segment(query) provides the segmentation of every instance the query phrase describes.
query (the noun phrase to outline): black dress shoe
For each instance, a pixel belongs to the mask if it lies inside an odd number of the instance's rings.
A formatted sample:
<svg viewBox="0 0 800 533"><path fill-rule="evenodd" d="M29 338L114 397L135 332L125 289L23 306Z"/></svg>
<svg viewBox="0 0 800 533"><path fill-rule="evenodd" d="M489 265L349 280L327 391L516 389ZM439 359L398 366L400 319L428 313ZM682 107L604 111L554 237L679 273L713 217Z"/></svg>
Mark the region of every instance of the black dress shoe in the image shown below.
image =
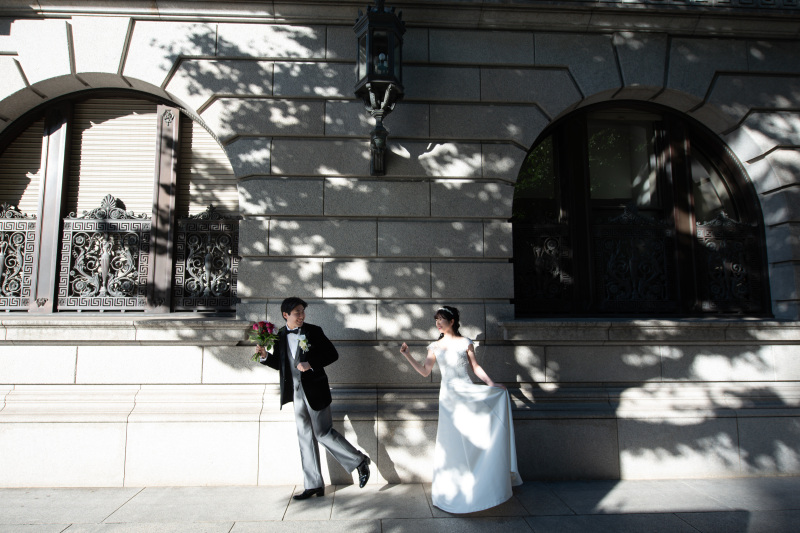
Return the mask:
<svg viewBox="0 0 800 533"><path fill-rule="evenodd" d="M370 475L369 465L371 461L366 455L362 462L358 465L357 469L359 476L359 487L362 488L364 487L369 479Z"/></svg>
<svg viewBox="0 0 800 533"><path fill-rule="evenodd" d="M307 499L313 496L320 496L318 497L324 496L324 486L319 488L309 489L305 489L302 493L294 495L293 498L296 500L302 500Z"/></svg>

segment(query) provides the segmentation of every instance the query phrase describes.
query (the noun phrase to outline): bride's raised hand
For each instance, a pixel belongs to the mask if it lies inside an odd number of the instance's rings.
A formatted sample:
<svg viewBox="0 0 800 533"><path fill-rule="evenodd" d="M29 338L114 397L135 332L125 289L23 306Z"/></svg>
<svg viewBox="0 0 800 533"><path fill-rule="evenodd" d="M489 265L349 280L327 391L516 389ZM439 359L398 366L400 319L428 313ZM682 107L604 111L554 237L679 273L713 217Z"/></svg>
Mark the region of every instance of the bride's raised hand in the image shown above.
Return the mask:
<svg viewBox="0 0 800 533"><path fill-rule="evenodd" d="M408 357L409 355L409 349L406 343L404 342L403 342L400 348L400 352L405 356Z"/></svg>

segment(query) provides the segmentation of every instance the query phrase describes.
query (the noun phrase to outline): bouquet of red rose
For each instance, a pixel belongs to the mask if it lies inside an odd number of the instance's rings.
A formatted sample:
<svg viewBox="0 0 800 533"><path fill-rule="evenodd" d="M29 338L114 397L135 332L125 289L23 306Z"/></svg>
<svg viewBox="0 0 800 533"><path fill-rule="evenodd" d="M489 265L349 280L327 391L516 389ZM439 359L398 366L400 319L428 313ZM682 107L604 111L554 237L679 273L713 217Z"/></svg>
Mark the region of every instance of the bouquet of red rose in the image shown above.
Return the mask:
<svg viewBox="0 0 800 533"><path fill-rule="evenodd" d="M258 345L264 347L266 351L271 351L278 337L275 325L267 321L258 321L253 324L250 332L249 333L249 339ZM251 358L252 361L257 361L260 357L258 350Z"/></svg>

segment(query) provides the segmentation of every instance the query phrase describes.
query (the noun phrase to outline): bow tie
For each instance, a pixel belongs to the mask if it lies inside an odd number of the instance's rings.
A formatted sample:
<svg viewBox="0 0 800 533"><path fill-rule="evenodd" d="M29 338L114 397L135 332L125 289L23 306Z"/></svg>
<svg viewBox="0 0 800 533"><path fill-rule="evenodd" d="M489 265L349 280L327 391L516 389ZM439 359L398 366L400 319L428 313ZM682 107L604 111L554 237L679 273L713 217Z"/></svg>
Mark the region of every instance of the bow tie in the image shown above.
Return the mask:
<svg viewBox="0 0 800 533"><path fill-rule="evenodd" d="M287 329L287 334L299 334L300 328L296 328L294 329Z"/></svg>

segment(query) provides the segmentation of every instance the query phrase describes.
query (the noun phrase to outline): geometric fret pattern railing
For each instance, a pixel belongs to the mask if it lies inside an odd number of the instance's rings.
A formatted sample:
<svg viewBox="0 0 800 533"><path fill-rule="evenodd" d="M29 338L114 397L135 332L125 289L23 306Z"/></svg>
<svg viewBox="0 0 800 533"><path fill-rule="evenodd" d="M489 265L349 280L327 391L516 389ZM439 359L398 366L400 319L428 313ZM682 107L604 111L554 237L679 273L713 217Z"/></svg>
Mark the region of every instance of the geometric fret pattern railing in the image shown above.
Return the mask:
<svg viewBox="0 0 800 533"><path fill-rule="evenodd" d="M108 194L102 201L100 207L79 216L73 213L63 220L57 306L59 311L104 310L137 311L145 310L147 297L151 222L146 214L135 215L118 207L116 198Z"/></svg>
<svg viewBox="0 0 800 533"><path fill-rule="evenodd" d="M762 311L761 295L762 285L760 258L756 225L743 223L730 219L723 210L713 220L696 222L696 268L698 275L698 293L703 311L710 312L745 313Z"/></svg>
<svg viewBox="0 0 800 533"><path fill-rule="evenodd" d="M31 303L36 241L36 224L35 215L31 216L22 213L17 208L4 203L0 207L0 309L8 311L17 310L28 310Z"/></svg>
<svg viewBox="0 0 800 533"><path fill-rule="evenodd" d="M238 232L239 223L237 219L224 219L211 204L205 212L177 221L174 276L172 295L172 303L174 311L233 310L237 302L238 244L239 237Z"/></svg>

